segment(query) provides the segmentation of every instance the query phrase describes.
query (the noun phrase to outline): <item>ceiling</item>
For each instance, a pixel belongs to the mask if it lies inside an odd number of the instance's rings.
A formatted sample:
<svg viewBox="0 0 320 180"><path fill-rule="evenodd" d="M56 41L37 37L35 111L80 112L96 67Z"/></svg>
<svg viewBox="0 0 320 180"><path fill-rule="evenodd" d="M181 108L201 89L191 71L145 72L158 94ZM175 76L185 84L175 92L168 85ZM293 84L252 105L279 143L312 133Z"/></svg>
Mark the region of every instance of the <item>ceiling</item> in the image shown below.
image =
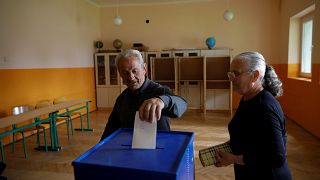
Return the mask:
<svg viewBox="0 0 320 180"><path fill-rule="evenodd" d="M119 3L119 6L133 6L150 5L156 5L167 4L171 4L188 3L201 2L216 1L214 0L86 0L89 2L99 7L112 7L117 6L117 3Z"/></svg>

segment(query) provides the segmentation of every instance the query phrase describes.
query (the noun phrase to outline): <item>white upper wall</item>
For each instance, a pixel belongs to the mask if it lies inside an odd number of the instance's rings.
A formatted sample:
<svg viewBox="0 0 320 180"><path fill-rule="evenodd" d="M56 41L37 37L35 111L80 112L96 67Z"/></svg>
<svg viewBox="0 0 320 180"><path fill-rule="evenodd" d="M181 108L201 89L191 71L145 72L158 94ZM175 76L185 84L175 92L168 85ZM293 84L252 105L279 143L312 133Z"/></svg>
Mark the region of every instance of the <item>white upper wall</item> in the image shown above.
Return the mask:
<svg viewBox="0 0 320 180"><path fill-rule="evenodd" d="M223 19L223 13L228 7L226 0L218 0L207 2L197 2L177 4L144 6L119 7L119 13L125 22L120 26L115 26L112 21L116 13L115 7L105 8L99 8L86 0L56 0L52 1L32 0L25 1L17 0L2 0L0 4L0 68L40 68L93 67L94 40L100 40L104 41L104 48L112 48L113 39L120 38L124 43L124 48L130 48L134 42L140 42L155 50L174 48L206 48L205 41L207 37L214 36L217 41L216 47L229 47L234 49L233 56L243 51L259 51L265 56L269 63L279 63L280 45L280 0L237 0L230 1L230 8L235 14L234 21L228 22ZM150 20L149 25L144 21Z"/></svg>
<svg viewBox="0 0 320 180"><path fill-rule="evenodd" d="M18 69L41 68L60 68L83 67L93 67L94 41L100 38L100 30L99 9L93 5L84 0L56 0L52 1L32 0L25 1L17 0L4 0L0 2L0 69Z"/></svg>
<svg viewBox="0 0 320 180"><path fill-rule="evenodd" d="M101 9L101 28L102 40L107 48L112 48L112 42L117 38L122 40L125 48L132 47L133 43L138 42L142 43L154 50L173 48L206 48L205 41L207 37L214 36L217 41L216 47L229 47L234 49L233 56L243 51L260 51L267 58L270 63L275 63L279 62L280 6L280 0L230 0L230 9L234 12L235 16L234 21L228 22L223 19L223 13L228 7L227 0L217 0L208 2L197 2L165 5L119 7L119 14L123 20L123 24L119 26L113 25L113 19L116 14L116 7L106 7ZM150 20L149 25L144 21Z"/></svg>

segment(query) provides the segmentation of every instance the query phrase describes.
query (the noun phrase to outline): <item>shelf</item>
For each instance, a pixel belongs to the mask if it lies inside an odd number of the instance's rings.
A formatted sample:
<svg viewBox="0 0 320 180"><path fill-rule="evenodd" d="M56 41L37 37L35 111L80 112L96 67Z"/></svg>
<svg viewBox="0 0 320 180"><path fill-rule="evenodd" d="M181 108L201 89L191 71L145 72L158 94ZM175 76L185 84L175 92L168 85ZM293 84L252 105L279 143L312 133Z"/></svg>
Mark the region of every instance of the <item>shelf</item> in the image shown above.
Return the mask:
<svg viewBox="0 0 320 180"><path fill-rule="evenodd" d="M173 58L164 57L162 58L151 58L152 64L152 79L157 80L170 80L175 81L175 59Z"/></svg>
<svg viewBox="0 0 320 180"><path fill-rule="evenodd" d="M220 83L221 82L228 82L229 83L231 81L227 80L206 80L206 82Z"/></svg>
<svg viewBox="0 0 320 180"><path fill-rule="evenodd" d="M188 81L199 81L203 80L203 70L204 66L203 65L204 61L204 57L182 57L178 59L179 65L179 80Z"/></svg>
<svg viewBox="0 0 320 180"><path fill-rule="evenodd" d="M175 82L175 80L155 80L153 81L160 82Z"/></svg>
<svg viewBox="0 0 320 180"><path fill-rule="evenodd" d="M164 81L158 82L160 81L154 81L162 85L168 86L171 90L176 90L176 85L174 81L170 82L172 81Z"/></svg>
<svg viewBox="0 0 320 180"><path fill-rule="evenodd" d="M229 73L230 65L230 57L206 57L206 80L229 80L227 74L228 71Z"/></svg>
<svg viewBox="0 0 320 180"><path fill-rule="evenodd" d="M194 81L198 81L203 82L205 80L201 79L202 80L198 79L181 79L178 81L190 81L190 82Z"/></svg>
<svg viewBox="0 0 320 180"><path fill-rule="evenodd" d="M213 83L211 82L207 82L206 85L206 89L230 89L230 82L217 82Z"/></svg>

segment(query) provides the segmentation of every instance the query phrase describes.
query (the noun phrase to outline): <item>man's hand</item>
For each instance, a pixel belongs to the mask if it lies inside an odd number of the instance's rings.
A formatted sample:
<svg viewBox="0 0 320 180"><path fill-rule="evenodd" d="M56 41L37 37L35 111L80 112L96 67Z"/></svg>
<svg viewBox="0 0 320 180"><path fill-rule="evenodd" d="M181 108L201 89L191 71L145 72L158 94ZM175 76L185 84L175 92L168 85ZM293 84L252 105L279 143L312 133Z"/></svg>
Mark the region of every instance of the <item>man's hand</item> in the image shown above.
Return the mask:
<svg viewBox="0 0 320 180"><path fill-rule="evenodd" d="M139 116L141 120L146 121L152 123L156 122L156 121L160 120L161 115L161 111L164 107L164 105L163 101L159 98L153 98L145 100L139 109Z"/></svg>

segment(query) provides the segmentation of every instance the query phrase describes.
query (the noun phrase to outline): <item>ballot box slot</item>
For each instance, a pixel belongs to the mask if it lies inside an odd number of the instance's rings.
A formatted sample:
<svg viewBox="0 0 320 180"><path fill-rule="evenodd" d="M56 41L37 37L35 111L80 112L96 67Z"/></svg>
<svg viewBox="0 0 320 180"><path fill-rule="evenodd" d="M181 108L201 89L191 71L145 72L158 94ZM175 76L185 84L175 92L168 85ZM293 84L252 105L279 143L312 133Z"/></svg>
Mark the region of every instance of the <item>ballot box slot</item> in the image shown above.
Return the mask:
<svg viewBox="0 0 320 180"><path fill-rule="evenodd" d="M130 147L132 147L131 143L130 145L126 144L121 144L121 146ZM156 149L164 149L166 148L160 147L156 147ZM141 150L143 149L138 149ZM148 150L150 150L149 148Z"/></svg>

